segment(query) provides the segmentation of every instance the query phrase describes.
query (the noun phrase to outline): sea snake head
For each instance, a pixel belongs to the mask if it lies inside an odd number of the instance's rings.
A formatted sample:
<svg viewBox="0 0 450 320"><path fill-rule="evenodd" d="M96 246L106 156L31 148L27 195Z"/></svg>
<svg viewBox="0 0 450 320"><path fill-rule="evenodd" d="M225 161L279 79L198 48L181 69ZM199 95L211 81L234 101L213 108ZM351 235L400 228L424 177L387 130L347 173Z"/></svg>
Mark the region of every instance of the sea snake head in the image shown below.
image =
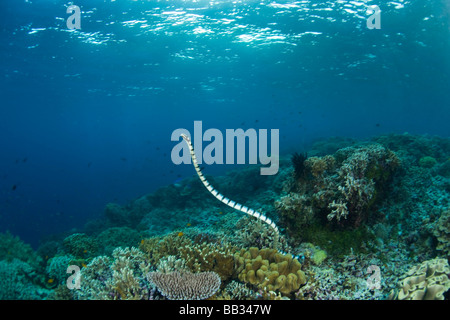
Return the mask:
<svg viewBox="0 0 450 320"><path fill-rule="evenodd" d="M181 136L189 145L190 142L190 138L186 135L182 133Z"/></svg>

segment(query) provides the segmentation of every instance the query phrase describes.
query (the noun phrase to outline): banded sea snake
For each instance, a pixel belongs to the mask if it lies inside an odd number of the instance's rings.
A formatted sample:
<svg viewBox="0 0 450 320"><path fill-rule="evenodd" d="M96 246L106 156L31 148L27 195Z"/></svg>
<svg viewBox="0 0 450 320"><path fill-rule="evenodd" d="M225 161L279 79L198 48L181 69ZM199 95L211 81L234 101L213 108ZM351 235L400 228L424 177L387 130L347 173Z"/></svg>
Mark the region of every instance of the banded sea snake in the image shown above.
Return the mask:
<svg viewBox="0 0 450 320"><path fill-rule="evenodd" d="M206 179L203 174L198 164L194 149L191 142L190 138L185 134L181 134L181 136L187 144L189 148L190 153L193 164L198 176L203 184L214 197L223 203L227 205L236 210L240 211L256 218L268 224L275 232L275 236L279 238L280 236L279 230L275 223L269 218L259 212L235 202L232 200L225 197L212 187L210 183ZM283 254L287 254L283 251L277 250ZM293 257L298 259L298 255Z"/></svg>

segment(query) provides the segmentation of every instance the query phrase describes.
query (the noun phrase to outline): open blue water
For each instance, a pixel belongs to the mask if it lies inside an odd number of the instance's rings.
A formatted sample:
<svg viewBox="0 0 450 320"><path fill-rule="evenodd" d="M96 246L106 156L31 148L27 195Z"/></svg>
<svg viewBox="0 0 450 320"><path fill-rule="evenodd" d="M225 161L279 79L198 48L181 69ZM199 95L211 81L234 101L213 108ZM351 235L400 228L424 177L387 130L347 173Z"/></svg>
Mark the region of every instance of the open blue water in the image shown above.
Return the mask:
<svg viewBox="0 0 450 320"><path fill-rule="evenodd" d="M358 138L390 133L430 134L448 137L450 133L450 5L446 0L427 1L345 1L185 0L137 1L77 0L73 2L53 0L1 0L0 9L0 233L7 230L36 247L41 236L81 227L89 219L101 215L107 202L123 203L195 173L191 165L174 165L169 156L174 145L169 136L177 127L193 130L194 120L201 120L205 129L280 129L280 154L302 151L319 137L341 136ZM70 15L65 11L70 4L81 7L81 30L70 30L65 23ZM377 5L381 10L380 29L368 29L366 23L371 14L367 10L370 5ZM225 164L207 167L208 173L218 174L229 169Z"/></svg>

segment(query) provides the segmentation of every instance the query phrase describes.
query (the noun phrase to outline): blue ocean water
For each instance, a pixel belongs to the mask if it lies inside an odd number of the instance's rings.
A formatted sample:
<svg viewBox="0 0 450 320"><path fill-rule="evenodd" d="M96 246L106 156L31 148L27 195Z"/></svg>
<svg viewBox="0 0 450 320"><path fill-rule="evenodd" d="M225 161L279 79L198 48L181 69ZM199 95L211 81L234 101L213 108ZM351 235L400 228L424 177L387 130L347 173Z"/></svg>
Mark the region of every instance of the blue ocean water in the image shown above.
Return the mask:
<svg viewBox="0 0 450 320"><path fill-rule="evenodd" d="M173 165L170 155L175 143L169 137L176 128L186 128L192 132L195 120L202 121L204 129L280 129L280 155L304 150L319 138L337 136L361 138L390 133L428 134L448 137L450 133L450 5L448 1L348 1L182 0L139 1L125 0L77 0L73 2L53 0L3 0L0 4L0 105L0 232L10 231L36 248L42 237L80 227L88 220L102 215L106 203L113 202L121 204L195 174L191 165ZM68 5L77 5L81 10L81 29L68 29ZM380 7L381 29L368 29L367 24L371 4ZM229 165L210 165L206 170L213 175L228 171Z"/></svg>

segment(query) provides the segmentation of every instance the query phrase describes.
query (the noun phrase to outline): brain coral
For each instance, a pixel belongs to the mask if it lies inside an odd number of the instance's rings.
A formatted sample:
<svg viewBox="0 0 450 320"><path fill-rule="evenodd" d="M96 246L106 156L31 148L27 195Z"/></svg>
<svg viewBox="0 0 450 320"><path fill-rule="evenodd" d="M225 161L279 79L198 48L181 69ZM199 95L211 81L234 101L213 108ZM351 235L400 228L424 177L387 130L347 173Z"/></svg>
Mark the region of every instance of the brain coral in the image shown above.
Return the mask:
<svg viewBox="0 0 450 320"><path fill-rule="evenodd" d="M273 249L259 249L252 246L249 250L241 249L235 256L236 272L240 281L252 284L268 293L277 290L283 294L288 295L294 291L299 289L300 285L306 282L305 274L301 270L301 265L299 261L295 259L289 254L284 255Z"/></svg>
<svg viewBox="0 0 450 320"><path fill-rule="evenodd" d="M423 263L414 267L404 275L405 277L399 284L399 289L391 292L389 299L394 300L444 300L444 294L450 287L450 281L448 277L450 273L450 268L447 260L436 258L436 259L424 261Z"/></svg>

